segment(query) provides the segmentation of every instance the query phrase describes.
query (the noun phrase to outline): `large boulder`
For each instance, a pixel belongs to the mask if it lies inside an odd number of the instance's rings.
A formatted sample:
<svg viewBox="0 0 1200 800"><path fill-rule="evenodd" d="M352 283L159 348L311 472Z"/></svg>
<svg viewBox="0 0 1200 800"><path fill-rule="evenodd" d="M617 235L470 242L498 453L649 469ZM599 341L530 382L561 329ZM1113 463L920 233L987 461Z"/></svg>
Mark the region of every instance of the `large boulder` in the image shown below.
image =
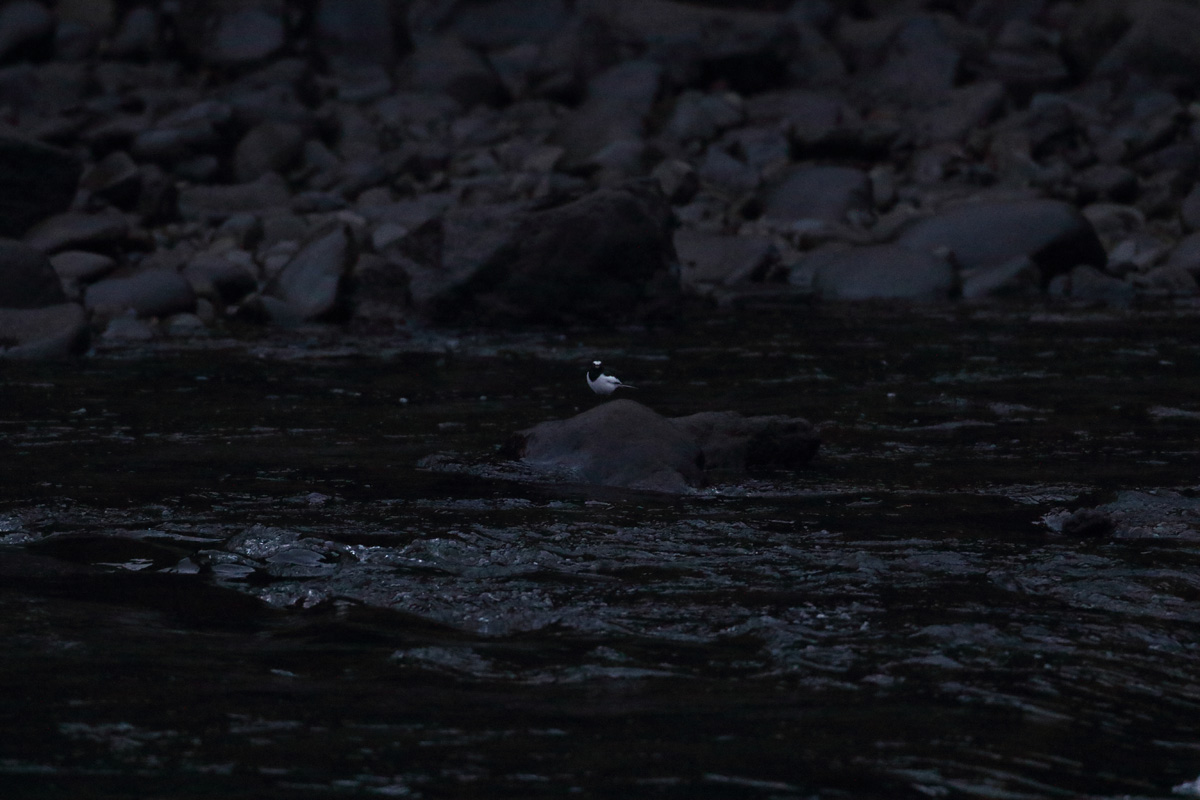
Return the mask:
<svg viewBox="0 0 1200 800"><path fill-rule="evenodd" d="M521 216L510 237L456 289L442 293L433 315L438 319L473 318L483 322L560 323L575 321L609 322L661 312L679 296L670 207L653 186L641 184L624 188L602 189L567 204Z"/></svg>
<svg viewBox="0 0 1200 800"><path fill-rule="evenodd" d="M327 319L345 316L344 291L347 279L357 258L357 248L346 226L340 225L334 229L314 239L296 254L266 288L264 299L270 316L278 322L289 323Z"/></svg>
<svg viewBox="0 0 1200 800"><path fill-rule="evenodd" d="M97 318L109 319L132 312L139 317L163 317L171 314L191 311L195 308L196 296L189 282L175 271L167 269L148 269L130 276L104 279L87 287L84 296L84 304Z"/></svg>
<svg viewBox="0 0 1200 800"><path fill-rule="evenodd" d="M695 439L668 419L632 400L619 399L604 403L567 420L545 422L520 432L512 453L528 464L539 469L564 472L580 482L610 486L668 492L682 492L703 482L703 454Z"/></svg>
<svg viewBox="0 0 1200 800"><path fill-rule="evenodd" d="M782 416L745 417L735 412L705 412L671 420L633 400L617 398L566 420L544 422L516 434L504 452L536 469L563 475L580 482L617 487L679 493L704 484L707 470L737 473L760 467L796 468L810 461L820 444L813 425L802 419Z"/></svg>
<svg viewBox="0 0 1200 800"><path fill-rule="evenodd" d="M81 353L86 350L89 342L89 330L85 311L78 304L66 303L40 308L12 309L0 307L0 359L21 360L39 360L61 358Z"/></svg>
<svg viewBox="0 0 1200 800"><path fill-rule="evenodd" d="M37 308L65 303L67 299L57 274L46 255L35 248L16 241L0 240L0 308Z"/></svg>
<svg viewBox="0 0 1200 800"><path fill-rule="evenodd" d="M802 259L793 273L793 282L811 281L814 291L827 300L853 300L896 299L923 301L947 300L958 292L958 280L952 265L939 255L890 244L883 244L836 250L819 250Z"/></svg>
<svg viewBox="0 0 1200 800"><path fill-rule="evenodd" d="M1027 257L1040 268L1044 282L1081 264L1102 268L1107 264L1107 254L1090 222L1072 205L1058 200L1034 199L1029 200L965 203L912 223L901 232L896 241L900 245L924 252L948 251L964 272L992 268L1021 257Z"/></svg>
<svg viewBox="0 0 1200 800"><path fill-rule="evenodd" d="M67 210L75 194L82 171L82 165L71 153L33 141L11 136L0 136L0 236L20 237L33 225L44 218Z"/></svg>

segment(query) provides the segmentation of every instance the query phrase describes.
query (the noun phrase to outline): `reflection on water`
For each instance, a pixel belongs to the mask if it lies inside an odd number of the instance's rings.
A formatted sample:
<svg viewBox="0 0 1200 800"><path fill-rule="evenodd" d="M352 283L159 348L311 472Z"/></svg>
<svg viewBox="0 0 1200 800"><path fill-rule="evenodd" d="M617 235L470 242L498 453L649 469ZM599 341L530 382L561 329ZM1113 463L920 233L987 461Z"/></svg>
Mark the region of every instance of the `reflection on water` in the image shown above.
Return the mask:
<svg viewBox="0 0 1200 800"><path fill-rule="evenodd" d="M1166 311L1131 317L996 311L908 312L876 308L815 311L636 332L445 339L418 346L392 342L307 343L107 355L73 365L5 367L0 518L0 674L8 689L0 706L0 778L21 796L265 795L731 797L1161 797L1200 775L1200 560L1195 441L1200 428L1200 352L1193 315ZM673 497L533 482L493 454L511 430L591 406L580 367L598 355L643 389L639 399L670 416L715 409L803 415L822 425L823 449L810 467ZM1066 511L1100 505L1118 521L1116 535L1085 540L1059 534Z"/></svg>

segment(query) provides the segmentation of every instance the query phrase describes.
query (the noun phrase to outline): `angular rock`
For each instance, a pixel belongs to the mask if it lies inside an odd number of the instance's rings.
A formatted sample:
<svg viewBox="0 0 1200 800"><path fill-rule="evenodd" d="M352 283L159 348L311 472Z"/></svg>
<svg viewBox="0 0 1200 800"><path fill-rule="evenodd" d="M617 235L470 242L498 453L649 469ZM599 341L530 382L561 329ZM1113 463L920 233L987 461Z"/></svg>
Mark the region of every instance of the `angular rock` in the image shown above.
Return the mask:
<svg viewBox="0 0 1200 800"><path fill-rule="evenodd" d="M688 291L702 295L710 293L715 286L726 286L762 279L773 264L778 261L778 252L771 240L764 236L734 236L683 229L675 232L674 243L680 266L681 285Z"/></svg>
<svg viewBox="0 0 1200 800"><path fill-rule="evenodd" d="M899 245L929 253L945 248L949 250L960 267L966 270L994 267L1022 256L1030 258L1041 269L1043 281L1083 264L1103 267L1107 262L1107 255L1090 222L1071 205L1057 200L1035 200L965 203L907 225L896 240Z"/></svg>
<svg viewBox="0 0 1200 800"><path fill-rule="evenodd" d="M355 244L346 225L340 226L311 241L294 256L283 269L267 286L263 297L278 300L284 307L267 306L272 318L279 322L290 323L334 318L345 314L343 291L347 276L353 268L357 255Z"/></svg>
<svg viewBox="0 0 1200 800"><path fill-rule="evenodd" d="M20 242L0 239L0 308L19 309L29 309L64 304L67 300L58 276L43 252Z"/></svg>
<svg viewBox="0 0 1200 800"><path fill-rule="evenodd" d="M889 41L883 63L871 82L872 87L889 96L898 95L920 102L941 96L954 86L962 59L961 53L949 39L938 20L932 17L915 16L900 25Z"/></svg>
<svg viewBox="0 0 1200 800"><path fill-rule="evenodd" d="M472 316L485 322L559 323L576 320L611 322L666 310L678 297L678 281L672 274L676 261L671 233L672 217L669 205L650 184L640 184L624 188L602 189L565 205L525 215L507 243L455 292L444 298L438 317L445 318Z"/></svg>
<svg viewBox="0 0 1200 800"><path fill-rule="evenodd" d="M1094 267L1085 264L1073 268L1069 274L1069 295L1072 299L1095 302L1121 308L1129 306L1132 302L1135 292L1132 284L1104 273Z"/></svg>
<svg viewBox="0 0 1200 800"><path fill-rule="evenodd" d="M49 262L61 281L67 282L71 281L90 282L103 277L116 268L117 261L106 255L85 251L69 250L57 253L49 258Z"/></svg>
<svg viewBox="0 0 1200 800"><path fill-rule="evenodd" d="M596 153L615 142L642 139L646 120L658 95L663 75L663 68L654 62L634 60L621 63L595 77L589 84L584 103L565 117L555 135L555 141L565 148L563 169L572 170L584 167Z"/></svg>
<svg viewBox="0 0 1200 800"><path fill-rule="evenodd" d="M499 78L485 59L453 37L421 41L401 66L401 84L409 88L421 92L448 95L466 109L479 105L497 106L506 99L506 91Z"/></svg>
<svg viewBox="0 0 1200 800"><path fill-rule="evenodd" d="M355 71L369 65L377 65L389 70L395 64L406 42L394 4L384 0L319 0L314 17L314 42L320 54L334 72Z"/></svg>
<svg viewBox="0 0 1200 800"><path fill-rule="evenodd" d="M102 280L87 287L84 296L84 306L98 318L111 319L132 311L139 317L162 317L175 313L192 311L195 307L196 297L189 283L176 272L163 269L149 269L128 277L112 278Z"/></svg>
<svg viewBox="0 0 1200 800"><path fill-rule="evenodd" d="M998 297L1009 297L1032 296L1039 294L1043 283L1040 270L1032 260L1026 256L1019 256L995 266L977 268L962 273L962 298L967 299L980 299Z"/></svg>
<svg viewBox="0 0 1200 800"><path fill-rule="evenodd" d="M30 246L45 253L54 253L67 249L111 246L127 238L129 231L129 224L124 214L111 210L94 214L71 212L56 215L44 220L29 231L25 237L25 242Z"/></svg>
<svg viewBox="0 0 1200 800"><path fill-rule="evenodd" d="M134 208L141 191L142 177L138 166L125 151L114 151L93 165L80 181L80 188L87 190L94 197L105 200L123 209Z"/></svg>
<svg viewBox="0 0 1200 800"><path fill-rule="evenodd" d="M0 308L0 359L29 360L57 359L85 352L89 343L89 330L86 313L78 304L62 304L34 309L16 309Z"/></svg>
<svg viewBox="0 0 1200 800"><path fill-rule="evenodd" d="M1179 241L1169 255L1166 266L1183 269L1187 271L1195 277L1200 277L1200 232L1196 232L1186 236Z"/></svg>
<svg viewBox="0 0 1200 800"><path fill-rule="evenodd" d="M866 212L871 208L871 185L867 174L861 170L850 167L815 165L794 167L764 192L763 203L763 217L780 222L789 222L812 219L833 223L843 223L850 211Z"/></svg>
<svg viewBox="0 0 1200 800"><path fill-rule="evenodd" d="M82 171L81 163L70 153L41 143L16 137L0 135L0 237L21 237L35 223L51 215L65 211L71 205Z"/></svg>
<svg viewBox="0 0 1200 800"><path fill-rule="evenodd" d="M218 222L236 214L247 212L259 212L269 209L285 208L290 204L291 196L286 182L277 174L269 173L252 182L225 186L194 186L183 189L179 194L178 203L180 216L189 221Z"/></svg>
<svg viewBox="0 0 1200 800"><path fill-rule="evenodd" d="M55 22L54 16L43 4L29 0L14 0L0 9L0 59L7 60L10 56L17 55L39 45L43 51L47 50L54 30Z"/></svg>
<svg viewBox="0 0 1200 800"><path fill-rule="evenodd" d="M1134 72L1159 72L1190 76L1200 69L1200 9L1193 4L1176 0L1088 0L1072 15L1065 42L1069 53L1076 62L1099 76L1122 76Z"/></svg>
<svg viewBox="0 0 1200 800"><path fill-rule="evenodd" d="M946 300L958 293L958 281L953 266L945 259L929 252L920 252L892 244L821 250L804 257L793 271L792 281L798 283L806 279L811 280L813 288L822 298L829 300L858 300L897 299L928 302Z"/></svg>
<svg viewBox="0 0 1200 800"><path fill-rule="evenodd" d="M202 255L192 260L184 267L182 274L198 296L216 299L228 304L237 302L258 288L255 276L246 266L216 255Z"/></svg>
<svg viewBox="0 0 1200 800"><path fill-rule="evenodd" d="M263 61L282 49L286 41L284 0L228 0L220 4L194 0L188 0L181 5L178 23L180 38L185 46L207 63L219 66L238 66Z"/></svg>
<svg viewBox="0 0 1200 800"><path fill-rule="evenodd" d="M680 494L703 483L703 454L696 440L683 429L640 403L625 398L603 403L568 420L544 422L518 433L508 449L511 454L537 469L565 472L581 482L609 486Z"/></svg>
<svg viewBox="0 0 1200 800"><path fill-rule="evenodd" d="M239 183L251 183L270 173L283 173L297 160L303 149L305 137L303 130L297 125L287 123L265 122L253 128L240 140L234 152L234 176Z"/></svg>

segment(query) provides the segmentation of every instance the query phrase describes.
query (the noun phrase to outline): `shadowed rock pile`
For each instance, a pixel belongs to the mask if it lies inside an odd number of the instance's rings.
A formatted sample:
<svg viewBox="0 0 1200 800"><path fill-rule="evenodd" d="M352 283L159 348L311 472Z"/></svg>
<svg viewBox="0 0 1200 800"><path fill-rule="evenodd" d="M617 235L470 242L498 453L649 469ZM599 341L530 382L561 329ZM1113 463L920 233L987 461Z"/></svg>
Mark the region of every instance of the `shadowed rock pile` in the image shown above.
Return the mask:
<svg viewBox="0 0 1200 800"><path fill-rule="evenodd" d="M367 331L413 323L555 324L633 319L672 313L688 295L726 306L791 302L798 298L944 300L1027 296L1126 305L1145 295L1195 298L1200 270L1200 126L1192 99L1200 66L1200 7L1188 0L1072 0L835 3L828 0L723 5L651 0L484 0L473 2L365 0L197 0L168 4L21 0L0 7L0 234L0 349L9 356L44 356L79 350L91 331L111 340L204 335L232 317L271 325L340 320Z"/></svg>
<svg viewBox="0 0 1200 800"><path fill-rule="evenodd" d="M818 450L819 438L813 426L804 419L779 416L744 417L736 412L706 412L670 420L634 400L611 400L569 419L544 422L516 434L505 448L505 455L538 469L554 472L585 483L666 492L681 492L704 485L710 470L739 475L749 469L777 467L795 468L808 462Z"/></svg>

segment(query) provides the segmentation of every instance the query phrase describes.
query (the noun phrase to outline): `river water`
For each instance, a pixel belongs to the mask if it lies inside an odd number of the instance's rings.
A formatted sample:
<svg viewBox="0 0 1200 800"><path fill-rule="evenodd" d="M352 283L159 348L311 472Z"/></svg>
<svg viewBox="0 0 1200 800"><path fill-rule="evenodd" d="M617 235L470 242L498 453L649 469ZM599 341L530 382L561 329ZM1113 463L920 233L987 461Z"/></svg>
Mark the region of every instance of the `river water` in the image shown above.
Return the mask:
<svg viewBox="0 0 1200 800"><path fill-rule="evenodd" d="M352 337L325 330L103 349L80 363L2 367L0 533L0 794L6 797L264 796L782 798L986 797L1164 797L1200 776L1200 483L1200 313L1189 307L1116 312L1077 309L824 307L682 322L663 328L557 334ZM495 454L513 430L591 407L582 368L597 356L639 391L636 398L668 416L724 409L805 416L821 427L822 451L804 470L721 477L692 495L667 496L540 481ZM1060 533L1066 512L1100 505L1117 521L1115 533L1086 539Z"/></svg>

